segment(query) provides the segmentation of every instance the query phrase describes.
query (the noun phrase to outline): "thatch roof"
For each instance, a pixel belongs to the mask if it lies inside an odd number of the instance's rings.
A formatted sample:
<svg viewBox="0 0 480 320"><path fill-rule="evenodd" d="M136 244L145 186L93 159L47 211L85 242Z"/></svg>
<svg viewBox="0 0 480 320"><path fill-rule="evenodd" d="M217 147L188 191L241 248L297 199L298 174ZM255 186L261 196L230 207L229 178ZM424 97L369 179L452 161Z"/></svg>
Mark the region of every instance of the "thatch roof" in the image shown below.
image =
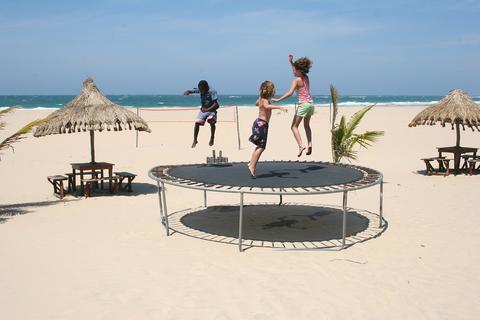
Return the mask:
<svg viewBox="0 0 480 320"><path fill-rule="evenodd" d="M38 126L34 134L37 137L53 134L58 134L88 131L92 130L97 131L107 130L108 131L135 130L151 132L146 122L134 113L114 103L102 95L92 79L88 78L83 82L83 86L79 95L61 109L56 111L49 115L46 122Z"/></svg>
<svg viewBox="0 0 480 320"><path fill-rule="evenodd" d="M473 129L475 128L480 132L480 107L467 95L460 89L450 91L448 95L437 103L423 110L413 119L409 125L409 127L420 125L433 125L439 122L444 127L446 123L450 123L452 127L456 124L462 125L463 129L467 126Z"/></svg>

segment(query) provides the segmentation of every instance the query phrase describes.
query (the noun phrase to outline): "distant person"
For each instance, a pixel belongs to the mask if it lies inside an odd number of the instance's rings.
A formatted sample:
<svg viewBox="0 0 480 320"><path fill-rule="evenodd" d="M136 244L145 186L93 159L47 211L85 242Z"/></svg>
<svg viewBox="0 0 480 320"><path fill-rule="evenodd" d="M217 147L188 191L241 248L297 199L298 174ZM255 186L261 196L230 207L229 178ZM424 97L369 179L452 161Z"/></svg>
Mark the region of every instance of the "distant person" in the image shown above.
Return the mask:
<svg viewBox="0 0 480 320"><path fill-rule="evenodd" d="M311 117L314 113L314 106L312 97L310 93L310 84L308 74L312 64L311 60L306 57L302 57L293 62L293 55L289 54L288 58L291 65L295 77L289 90L284 95L277 99L272 99L273 102L281 101L293 95L294 92L297 91L298 99L298 107L292 122L291 129L299 148L298 156L299 158L307 147L303 143L303 142L298 128L303 119L308 146L306 154L309 155L312 153L312 134L310 126L310 121Z"/></svg>
<svg viewBox="0 0 480 320"><path fill-rule="evenodd" d="M249 141L256 145L256 147L253 152L248 166L252 179L256 177L256 167L259 159L266 147L268 134L269 122L271 115L272 109L278 109L286 112L288 110L284 107L271 105L269 100L275 95L275 87L273 83L267 80L262 83L259 92L260 96L256 102L256 105L259 109L258 117L254 122L252 128L252 134L249 138Z"/></svg>
<svg viewBox="0 0 480 320"><path fill-rule="evenodd" d="M187 95L195 93L199 93L201 101L201 107L196 119L194 129L194 133L193 142L191 146L193 148L197 145L198 141L198 135L200 126L203 126L207 121L210 125L211 129L211 135L209 143L209 147L214 145L214 140L216 127L217 115L217 110L219 106L217 95L217 92L213 89L210 88L208 83L205 79L198 82L198 88L194 88L193 90L186 90L183 95Z"/></svg>

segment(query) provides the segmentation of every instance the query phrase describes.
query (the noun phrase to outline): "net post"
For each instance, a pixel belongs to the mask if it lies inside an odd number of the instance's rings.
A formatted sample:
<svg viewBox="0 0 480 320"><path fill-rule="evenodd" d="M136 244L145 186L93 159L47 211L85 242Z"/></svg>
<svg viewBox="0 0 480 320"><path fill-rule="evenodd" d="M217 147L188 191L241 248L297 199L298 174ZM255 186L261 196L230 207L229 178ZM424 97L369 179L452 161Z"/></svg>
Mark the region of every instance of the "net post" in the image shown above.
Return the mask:
<svg viewBox="0 0 480 320"><path fill-rule="evenodd" d="M138 141L139 137L138 130L136 130L136 148L138 148ZM138 117L139 115L139 109L137 106L136 110L137 108L137 112L136 113Z"/></svg>
<svg viewBox="0 0 480 320"><path fill-rule="evenodd" d="M329 103L329 121L331 125L332 122L332 105L333 104Z"/></svg>
<svg viewBox="0 0 480 320"><path fill-rule="evenodd" d="M238 106L239 105L235 105L235 119L237 132L238 146L238 150L241 150L240 131L239 126Z"/></svg>

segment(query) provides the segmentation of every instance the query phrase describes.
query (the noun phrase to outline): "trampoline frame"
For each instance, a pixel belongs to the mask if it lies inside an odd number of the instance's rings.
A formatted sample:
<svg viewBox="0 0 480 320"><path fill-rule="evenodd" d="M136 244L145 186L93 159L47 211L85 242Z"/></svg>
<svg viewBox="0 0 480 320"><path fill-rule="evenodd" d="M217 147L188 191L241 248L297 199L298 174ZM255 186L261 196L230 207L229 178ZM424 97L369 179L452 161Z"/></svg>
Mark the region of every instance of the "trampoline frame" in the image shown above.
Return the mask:
<svg viewBox="0 0 480 320"><path fill-rule="evenodd" d="M363 173L363 177L353 182L334 185L311 187L282 187L268 188L210 184L187 179L179 178L169 175L169 170L175 167L196 165L200 166L205 164L171 165L163 166L157 166L148 171L148 176L157 182L160 214L161 222L165 227L167 236L171 235L168 220L167 201L165 184L189 189L204 190L204 207L207 207L207 191L214 192L235 193L239 193L240 197L239 216L239 252L243 251L242 244L243 206L245 194L254 194L279 195L280 199L279 206L283 201L283 195L311 195L335 193L343 192L342 210L343 208L342 229L342 244L339 249L346 249L346 219L348 199L348 192L368 188L379 184L379 227L383 227L383 174L376 170L361 166L315 161L262 161L262 165L270 162L279 163L292 163L319 164L347 167L359 170ZM246 164L246 162L233 162L232 164Z"/></svg>

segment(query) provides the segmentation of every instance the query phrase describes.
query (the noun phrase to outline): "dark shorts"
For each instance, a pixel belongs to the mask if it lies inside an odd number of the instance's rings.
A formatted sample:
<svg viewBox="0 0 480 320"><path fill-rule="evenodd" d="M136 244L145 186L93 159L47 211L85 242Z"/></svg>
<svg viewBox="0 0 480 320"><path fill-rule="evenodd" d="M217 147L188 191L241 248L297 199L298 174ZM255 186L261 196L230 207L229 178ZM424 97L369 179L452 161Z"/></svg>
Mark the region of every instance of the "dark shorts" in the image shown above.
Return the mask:
<svg viewBox="0 0 480 320"><path fill-rule="evenodd" d="M269 128L268 122L265 121L261 119L256 119L253 124L252 127L252 134L249 138L249 141L256 145L257 146L264 149L266 148L268 133L268 126Z"/></svg>
<svg viewBox="0 0 480 320"><path fill-rule="evenodd" d="M199 111L195 122L198 124L203 126L205 123L206 122L212 124L216 123L217 119L217 113L216 111L212 111L208 112Z"/></svg>

